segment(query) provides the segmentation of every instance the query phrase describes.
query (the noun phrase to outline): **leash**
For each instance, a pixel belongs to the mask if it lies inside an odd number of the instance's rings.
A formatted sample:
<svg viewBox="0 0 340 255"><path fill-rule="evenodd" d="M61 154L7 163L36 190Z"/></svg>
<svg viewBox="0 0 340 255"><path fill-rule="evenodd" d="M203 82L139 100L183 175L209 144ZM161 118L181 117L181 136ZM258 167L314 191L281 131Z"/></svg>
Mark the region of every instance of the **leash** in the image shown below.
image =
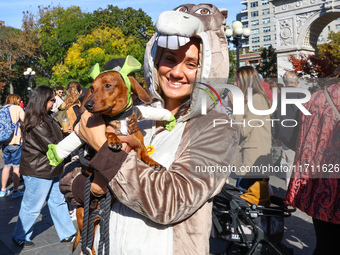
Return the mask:
<svg viewBox="0 0 340 255"><path fill-rule="evenodd" d="M108 187L106 195L101 198L100 201L99 208L95 210L89 216L90 205L91 201L90 198L91 178L91 174L87 179L85 187L84 207L83 228L81 236L82 243L80 255L92 255L91 248L93 244L94 228L94 220L97 215L99 217L100 233L100 237L98 249L98 255L103 255L103 247L105 243L105 254L110 254L109 229L109 224L111 205L111 193Z"/></svg>

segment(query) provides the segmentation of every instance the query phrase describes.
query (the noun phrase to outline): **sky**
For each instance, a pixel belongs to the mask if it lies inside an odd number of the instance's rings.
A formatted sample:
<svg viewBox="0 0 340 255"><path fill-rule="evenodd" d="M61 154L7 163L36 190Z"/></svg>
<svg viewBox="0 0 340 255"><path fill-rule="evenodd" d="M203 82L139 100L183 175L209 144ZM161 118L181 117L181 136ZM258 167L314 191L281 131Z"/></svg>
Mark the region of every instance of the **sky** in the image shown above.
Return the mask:
<svg viewBox="0 0 340 255"><path fill-rule="evenodd" d="M241 0L221 0L199 1L187 0L178 1L174 0L170 1L166 0L128 0L130 1L123 0L119 1L101 0L57 0L53 1L47 0L0 0L0 20L5 21L5 25L20 29L21 28L23 13L25 11L29 11L36 15L38 12L38 6L42 6L45 7L49 5L54 6L61 6L65 9L73 5L80 7L82 11L91 12L100 8L104 9L110 4L119 8L124 8L131 7L135 9L141 8L144 12L152 18L153 23L155 23L159 14L164 11L171 10L182 4L190 3L194 4L205 3L209 3L214 5L219 8L224 8L228 9L228 13L227 24L231 26L232 22L236 20L236 14L239 13L244 5L240 4Z"/></svg>

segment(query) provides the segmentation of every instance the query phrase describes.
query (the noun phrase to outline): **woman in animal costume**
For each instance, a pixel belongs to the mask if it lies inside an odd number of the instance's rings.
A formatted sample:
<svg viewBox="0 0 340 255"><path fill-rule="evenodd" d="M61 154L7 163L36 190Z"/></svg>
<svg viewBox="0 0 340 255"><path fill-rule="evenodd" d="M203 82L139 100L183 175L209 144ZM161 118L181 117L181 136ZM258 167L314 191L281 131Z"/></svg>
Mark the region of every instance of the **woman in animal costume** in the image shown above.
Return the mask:
<svg viewBox="0 0 340 255"><path fill-rule="evenodd" d="M107 182L116 199L111 209L109 233L110 241L110 254L208 254L211 223L212 198L219 193L228 176L227 167L233 164L239 138L237 126L215 125L215 120L222 120L225 124L231 119L221 110L219 102L215 107L214 101L222 91L213 86L220 84L226 84L229 70L227 42L224 34L226 13L209 4L192 5L188 4L176 8L172 11L162 13L156 23L156 32L147 45L144 66L146 84L154 101L153 106L157 108L165 108L172 112L177 120L174 128L170 131L165 128L163 122L155 121L140 121L139 125L145 135L144 142L150 152L150 156L165 168L160 171L156 171L138 159L127 136L119 138L128 145L116 153L109 149L105 135L105 126L99 116L85 112L76 131L81 138L98 151L89 164L94 169L94 175ZM97 229L94 246L98 246L101 232ZM77 177L72 187L83 185ZM206 106L206 114L202 114L202 104ZM96 196L96 189L91 189L92 193ZM214 99L209 95L215 95Z"/></svg>

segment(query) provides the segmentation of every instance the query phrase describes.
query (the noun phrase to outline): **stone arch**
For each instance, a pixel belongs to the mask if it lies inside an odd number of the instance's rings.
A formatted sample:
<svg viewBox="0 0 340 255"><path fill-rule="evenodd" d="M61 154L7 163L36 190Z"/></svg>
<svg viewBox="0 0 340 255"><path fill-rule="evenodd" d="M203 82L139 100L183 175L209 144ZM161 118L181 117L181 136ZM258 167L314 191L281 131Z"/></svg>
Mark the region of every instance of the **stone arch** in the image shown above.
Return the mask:
<svg viewBox="0 0 340 255"><path fill-rule="evenodd" d="M319 36L324 28L330 23L338 18L340 18L340 9L339 12L328 12L322 13L322 17L321 15L320 17L320 13L313 14L313 15L310 19L301 29L301 31L306 31L306 33L297 33L299 34L297 42L297 45L300 45L301 48L308 47L310 47L315 51L317 47L317 41Z"/></svg>
<svg viewBox="0 0 340 255"><path fill-rule="evenodd" d="M287 69L292 69L292 65L289 61L289 55L306 55L315 54L318 38L323 29L332 21L340 17L340 0L271 0L271 1L275 8L277 44L278 77L282 77Z"/></svg>

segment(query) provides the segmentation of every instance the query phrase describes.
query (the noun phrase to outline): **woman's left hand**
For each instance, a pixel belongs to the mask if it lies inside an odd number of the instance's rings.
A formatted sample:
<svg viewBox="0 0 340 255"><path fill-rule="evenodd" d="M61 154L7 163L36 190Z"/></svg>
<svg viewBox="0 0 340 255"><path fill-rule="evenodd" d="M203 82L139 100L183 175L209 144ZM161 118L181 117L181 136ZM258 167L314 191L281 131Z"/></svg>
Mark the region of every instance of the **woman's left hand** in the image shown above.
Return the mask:
<svg viewBox="0 0 340 255"><path fill-rule="evenodd" d="M86 111L82 114L81 119L77 125L76 124L75 130L76 134L84 141L90 145L97 151L99 151L99 150L107 140L105 134L106 126L104 121L101 116L97 114L93 114L87 111Z"/></svg>

